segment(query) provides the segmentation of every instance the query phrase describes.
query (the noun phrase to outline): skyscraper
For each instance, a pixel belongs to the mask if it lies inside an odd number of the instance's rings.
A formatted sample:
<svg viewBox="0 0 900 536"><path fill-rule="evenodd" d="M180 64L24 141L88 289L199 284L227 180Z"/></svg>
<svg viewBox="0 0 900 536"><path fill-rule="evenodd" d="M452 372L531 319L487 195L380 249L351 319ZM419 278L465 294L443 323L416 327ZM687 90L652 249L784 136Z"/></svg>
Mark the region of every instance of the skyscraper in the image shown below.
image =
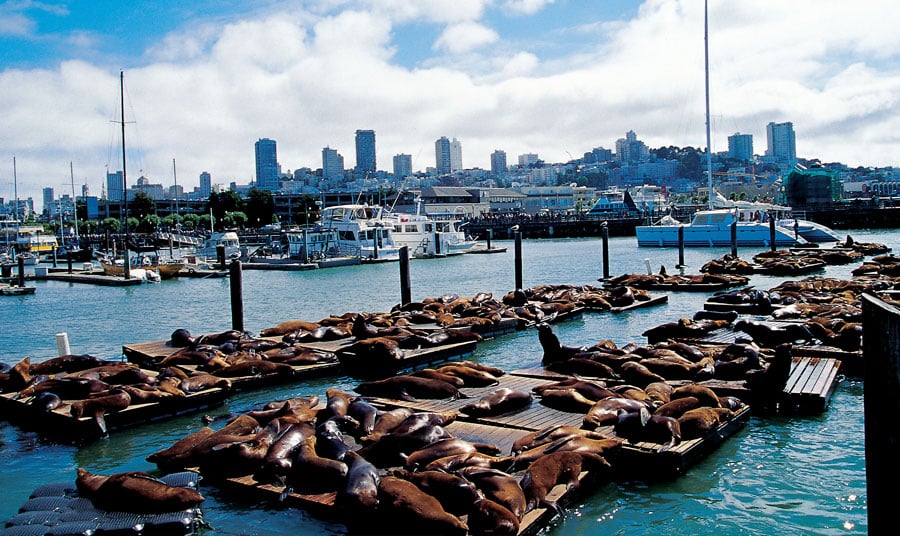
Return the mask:
<svg viewBox="0 0 900 536"><path fill-rule="evenodd" d="M211 191L211 176L209 172L205 171L201 173L199 178L200 182L200 186L199 193L201 198L209 198Z"/></svg>
<svg viewBox="0 0 900 536"><path fill-rule="evenodd" d="M402 179L408 176L412 175L412 170L411 155L407 154L398 154L393 157L393 172L395 179Z"/></svg>
<svg viewBox="0 0 900 536"><path fill-rule="evenodd" d="M504 177L507 173L507 156L504 150L495 150L491 155L491 174L497 177Z"/></svg>
<svg viewBox="0 0 900 536"><path fill-rule="evenodd" d="M107 200L113 202L120 202L124 201L124 180L122 171L118 171L113 173L107 173L107 180L106 184L107 196Z"/></svg>
<svg viewBox="0 0 900 536"><path fill-rule="evenodd" d="M462 160L462 155L461 142L454 137L450 143L450 167L452 172L462 171L463 167Z"/></svg>
<svg viewBox="0 0 900 536"><path fill-rule="evenodd" d="M55 195L53 187L44 187L42 191L43 197L43 209L46 213L51 214L55 214Z"/></svg>
<svg viewBox="0 0 900 536"><path fill-rule="evenodd" d="M376 163L375 138L375 134L374 130L356 130L355 140L356 152L356 163L355 172L360 173L374 172L377 170Z"/></svg>
<svg viewBox="0 0 900 536"><path fill-rule="evenodd" d="M444 136L435 141L436 169L437 173L442 174L446 174L451 172L451 158L450 141Z"/></svg>
<svg viewBox="0 0 900 536"><path fill-rule="evenodd" d="M275 191L280 189L279 177L280 171L277 160L276 141L266 138L261 138L255 144L256 170L256 184L257 188Z"/></svg>
<svg viewBox="0 0 900 536"><path fill-rule="evenodd" d="M770 122L766 127L767 135L767 148L766 155L774 157L779 160L791 162L796 160L796 147L794 130L791 122L779 123Z"/></svg>
<svg viewBox="0 0 900 536"><path fill-rule="evenodd" d="M745 161L751 160L753 157L753 146L752 135L736 133L728 138L729 157L740 160Z"/></svg>
<svg viewBox="0 0 900 536"><path fill-rule="evenodd" d="M343 157L337 151L337 150L327 147L322 149L323 171L323 178L327 180L330 179L338 179L343 177L344 169L344 162Z"/></svg>

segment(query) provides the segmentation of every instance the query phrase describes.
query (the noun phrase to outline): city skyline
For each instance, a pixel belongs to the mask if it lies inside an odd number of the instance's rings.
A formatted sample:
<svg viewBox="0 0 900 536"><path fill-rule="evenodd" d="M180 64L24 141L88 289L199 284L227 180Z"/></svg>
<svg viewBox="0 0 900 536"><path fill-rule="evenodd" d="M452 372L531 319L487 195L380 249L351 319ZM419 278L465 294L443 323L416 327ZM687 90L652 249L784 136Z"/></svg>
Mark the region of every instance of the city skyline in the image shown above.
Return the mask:
<svg viewBox="0 0 900 536"><path fill-rule="evenodd" d="M0 197L13 199L12 156L17 156L19 198L38 198L45 185L62 191L69 181L69 161L74 163L76 182L100 193L107 173L121 168L117 154L118 70L125 70L129 188L141 174L165 185L172 183L171 159L178 160L178 184L191 191L206 170L217 184L248 183L256 178L252 143L265 136L278 141L278 159L284 169L319 166L323 146L350 155L346 167L354 168L354 132L361 127L378 132L377 160L387 172L394 154L409 154L417 170L430 165L434 141L443 135L465 143L464 167L490 169L491 154L499 148L511 157L534 152L547 162L565 162L597 147L609 147L631 129L649 146L704 146L702 2L687 0L633 0L598 4L568 0L477 0L420 2L393 0L352 0L336 3L270 1L262 5L233 2L137 2L7 3L0 6L0 42L6 52L0 62L0 148ZM764 141L767 123L794 123L798 156L869 166L894 166L897 113L893 97L900 83L896 10L887 2L866 1L850 10L839 2L761 0L750 5L710 1L710 84L714 152L727 151L727 137L739 131Z"/></svg>

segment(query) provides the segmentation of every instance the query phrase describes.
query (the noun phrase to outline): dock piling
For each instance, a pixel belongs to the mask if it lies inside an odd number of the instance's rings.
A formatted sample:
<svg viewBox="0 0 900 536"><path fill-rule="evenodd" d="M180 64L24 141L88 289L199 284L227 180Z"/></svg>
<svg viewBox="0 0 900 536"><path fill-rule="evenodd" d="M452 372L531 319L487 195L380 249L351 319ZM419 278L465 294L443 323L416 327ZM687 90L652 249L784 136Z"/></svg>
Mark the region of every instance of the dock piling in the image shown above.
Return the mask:
<svg viewBox="0 0 900 536"><path fill-rule="evenodd" d="M19 287L25 287L25 278L24 261L23 257L19 256L17 260L18 262L18 267L17 278Z"/></svg>
<svg viewBox="0 0 900 536"><path fill-rule="evenodd" d="M73 263L71 251L66 251L67 273L71 274L72 272L73 274Z"/></svg>
<svg viewBox="0 0 900 536"><path fill-rule="evenodd" d="M880 334L875 337L864 337L863 342L863 353L866 357L864 368L864 407L866 472L867 482L869 532L873 534L886 534L896 529L896 520L894 499L897 479L900 475L900 460L896 455L896 446L900 441L900 430L895 423L900 406L896 393L900 385L900 310L874 297L862 294L863 329L867 332Z"/></svg>
<svg viewBox="0 0 900 536"><path fill-rule="evenodd" d="M609 239L608 224L605 220L601 225L602 249L603 277L604 281L610 279L609 260Z"/></svg>
<svg viewBox="0 0 900 536"><path fill-rule="evenodd" d="M777 251L776 238L776 223L774 215L770 215L769 220L770 243L771 251Z"/></svg>
<svg viewBox="0 0 900 536"><path fill-rule="evenodd" d="M678 240L679 260L677 268L684 268L686 265L684 259L684 229L682 224L678 228Z"/></svg>
<svg viewBox="0 0 900 536"><path fill-rule="evenodd" d="M649 258L645 258L644 261L648 276L653 274Z"/></svg>
<svg viewBox="0 0 900 536"><path fill-rule="evenodd" d="M520 231L516 230L514 233L515 243L515 289L518 290L523 288L522 260L522 235Z"/></svg>
<svg viewBox="0 0 900 536"><path fill-rule="evenodd" d="M230 288L232 316L232 329L238 331L244 331L244 320L242 294L242 270L241 261L235 260L230 263Z"/></svg>
<svg viewBox="0 0 900 536"><path fill-rule="evenodd" d="M225 246L222 244L218 244L216 247L216 252L217 262L220 268L224 270L225 268Z"/></svg>
<svg viewBox="0 0 900 536"><path fill-rule="evenodd" d="M71 355L71 352L67 332L63 332L55 334L57 346L58 352L58 356Z"/></svg>
<svg viewBox="0 0 900 536"><path fill-rule="evenodd" d="M737 250L737 221L732 222L730 231L731 233L730 238L731 236L731 253L733 257L737 258L738 255Z"/></svg>
<svg viewBox="0 0 900 536"><path fill-rule="evenodd" d="M401 297L401 305L405 305L411 302L411 283L409 265L409 250L408 246L402 246L399 250L400 257L399 259L400 275Z"/></svg>
<svg viewBox="0 0 900 536"><path fill-rule="evenodd" d="M487 232L487 249L491 251L491 244L493 236L493 229L488 227Z"/></svg>

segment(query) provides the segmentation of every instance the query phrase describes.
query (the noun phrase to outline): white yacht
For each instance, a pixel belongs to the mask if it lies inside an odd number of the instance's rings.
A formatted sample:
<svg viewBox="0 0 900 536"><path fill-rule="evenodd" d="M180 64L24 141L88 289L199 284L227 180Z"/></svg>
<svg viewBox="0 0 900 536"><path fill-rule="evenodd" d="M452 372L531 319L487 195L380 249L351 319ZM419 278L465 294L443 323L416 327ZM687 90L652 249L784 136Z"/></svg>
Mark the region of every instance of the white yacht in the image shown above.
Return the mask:
<svg viewBox="0 0 900 536"><path fill-rule="evenodd" d="M315 231L337 231L337 250L341 256L351 256L358 257L364 262L399 261L399 248L395 243L393 237L393 224L390 220L384 219L380 208L361 204L351 204L328 207L323 209L320 221L316 223Z"/></svg>
<svg viewBox="0 0 900 536"><path fill-rule="evenodd" d="M736 224L736 245L743 247L772 247L771 226L764 218L756 221L742 221L737 210L719 209L698 211L694 214L690 223L684 224L669 216L664 217L654 225L638 226L636 232L639 246L671 247L679 245L679 228L683 229L684 247L728 247L732 244L731 237L732 224ZM806 244L807 240L782 227L775 225L775 245L787 247Z"/></svg>
<svg viewBox="0 0 900 536"><path fill-rule="evenodd" d="M242 254L239 238L236 232L232 231L224 232L212 232L209 237L204 240L201 245L196 248L196 253L200 256L210 259L217 259L217 246L224 246L226 260L239 258Z"/></svg>
<svg viewBox="0 0 900 536"><path fill-rule="evenodd" d="M426 258L447 256L464 254L472 249L476 244L475 240L467 236L457 220L449 216L445 218L434 218L428 215L422 214L417 202L417 214L397 213L384 211L383 216L385 220L392 222L394 243L399 247L407 246L412 257Z"/></svg>

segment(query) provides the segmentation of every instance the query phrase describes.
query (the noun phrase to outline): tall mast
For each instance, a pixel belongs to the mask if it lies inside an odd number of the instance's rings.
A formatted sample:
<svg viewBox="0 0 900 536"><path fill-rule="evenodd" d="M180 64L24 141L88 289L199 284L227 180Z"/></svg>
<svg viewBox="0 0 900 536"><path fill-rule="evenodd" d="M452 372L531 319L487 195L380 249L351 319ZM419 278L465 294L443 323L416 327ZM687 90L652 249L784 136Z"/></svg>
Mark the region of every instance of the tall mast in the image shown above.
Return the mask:
<svg viewBox="0 0 900 536"><path fill-rule="evenodd" d="M173 174L175 190L174 194L175 196L175 210L176 216L178 216L179 211L178 210L178 199L177 180L177 176L175 162L175 158L173 158ZM176 226L177 224L177 217L176 218Z"/></svg>
<svg viewBox="0 0 900 536"><path fill-rule="evenodd" d="M704 1L704 35L705 57L705 88L706 142L707 171L708 179L708 206L710 210L713 209L713 182L711 158L711 140L709 82L709 49L708 26L708 0Z"/></svg>
<svg viewBox="0 0 900 536"><path fill-rule="evenodd" d="M16 158L17 157L13 156L14 180L14 192L15 202L14 217L16 229L16 247L18 247L19 231L20 222L19 217L19 201L17 191L17 181L16 162Z"/></svg>
<svg viewBox="0 0 900 536"><path fill-rule="evenodd" d="M76 247L79 247L80 243L79 236L77 216L77 199L74 184L74 180L73 165L70 160L70 177L72 190L73 202L73 210L74 230L76 242Z"/></svg>
<svg viewBox="0 0 900 536"><path fill-rule="evenodd" d="M124 252L124 278L130 279L130 262L128 248L128 244L129 230L128 225L127 190L126 160L125 139L124 85L124 71L120 71L120 101L121 125L123 177L122 183L123 189L123 207L125 223L124 227L125 231L125 238L123 250Z"/></svg>

